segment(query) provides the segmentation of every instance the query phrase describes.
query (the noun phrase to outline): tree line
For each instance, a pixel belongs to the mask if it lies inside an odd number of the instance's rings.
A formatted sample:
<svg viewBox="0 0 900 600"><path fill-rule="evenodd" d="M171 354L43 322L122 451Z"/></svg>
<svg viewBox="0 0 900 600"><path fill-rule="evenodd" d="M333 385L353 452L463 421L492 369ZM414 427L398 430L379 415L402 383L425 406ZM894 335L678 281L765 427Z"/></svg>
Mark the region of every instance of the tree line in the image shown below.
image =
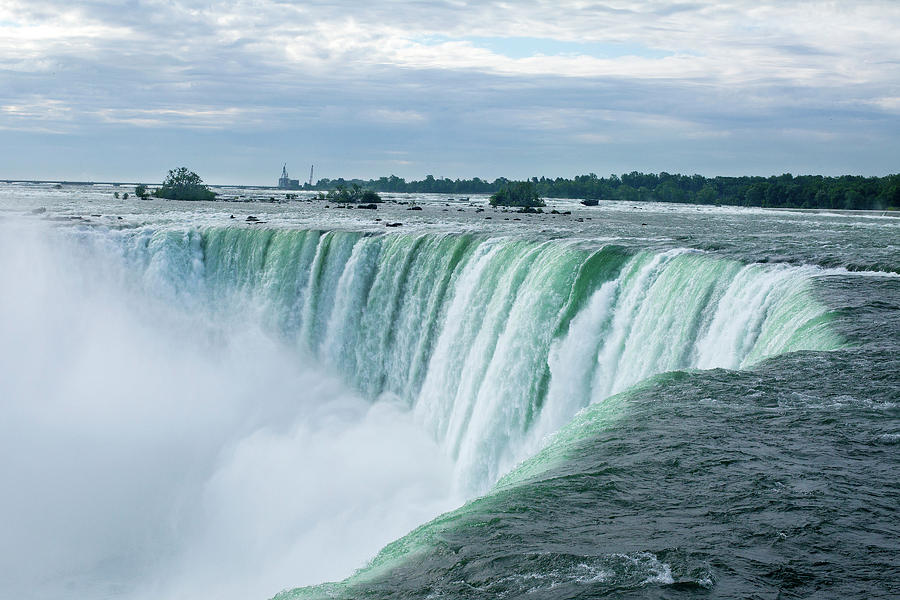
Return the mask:
<svg viewBox="0 0 900 600"><path fill-rule="evenodd" d="M795 176L789 173L777 176L708 177L665 173L643 173L635 171L627 174L600 177L593 173L569 178L534 177L529 180L540 197L617 200L636 202L647 201L765 207L880 210L900 208L900 173L882 177L801 175ZM379 192L463 194L493 194L510 188L510 184L523 183L502 177L489 182L480 178L464 179L436 178L430 174L423 180L407 181L403 178L393 175L370 180L320 179L313 187L306 183L305 190L330 190L339 186L350 187L354 185Z"/></svg>

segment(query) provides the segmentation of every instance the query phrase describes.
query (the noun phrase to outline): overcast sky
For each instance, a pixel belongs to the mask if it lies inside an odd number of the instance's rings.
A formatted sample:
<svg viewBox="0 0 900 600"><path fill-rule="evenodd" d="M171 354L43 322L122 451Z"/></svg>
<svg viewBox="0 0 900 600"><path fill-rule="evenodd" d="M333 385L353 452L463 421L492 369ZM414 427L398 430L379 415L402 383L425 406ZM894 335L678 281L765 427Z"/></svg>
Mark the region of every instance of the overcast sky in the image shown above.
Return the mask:
<svg viewBox="0 0 900 600"><path fill-rule="evenodd" d="M633 170L715 174L846 173L873 175L900 172L900 0L795 1L725 0L678 2L655 0L465 2L460 0L331 1L241 0L222 2L183 0L1 0L0 5L0 177L161 181L167 169L185 164L211 183L274 183L285 161L293 178L305 179L313 162L320 177L434 176L487 178L621 173Z"/></svg>

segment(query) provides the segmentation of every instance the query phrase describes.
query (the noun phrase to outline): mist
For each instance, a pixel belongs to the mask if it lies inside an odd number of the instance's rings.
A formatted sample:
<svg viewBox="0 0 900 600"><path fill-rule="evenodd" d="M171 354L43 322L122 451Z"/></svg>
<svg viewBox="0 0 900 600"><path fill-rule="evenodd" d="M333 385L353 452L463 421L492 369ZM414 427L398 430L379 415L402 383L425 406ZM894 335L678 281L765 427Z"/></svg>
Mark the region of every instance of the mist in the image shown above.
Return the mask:
<svg viewBox="0 0 900 600"><path fill-rule="evenodd" d="M452 466L435 441L417 426L406 406L393 398L366 401L289 343L264 330L255 312L214 308L202 291L202 262L188 266L189 277L163 285L152 264L137 270L118 247L85 229L59 229L17 221L0 223L0 266L5 277L0 300L0 471L5 486L0 502L4 533L0 540L0 587L9 597L30 598L223 598L270 597L281 589L346 577L389 542L426 520L460 503L451 492Z"/></svg>

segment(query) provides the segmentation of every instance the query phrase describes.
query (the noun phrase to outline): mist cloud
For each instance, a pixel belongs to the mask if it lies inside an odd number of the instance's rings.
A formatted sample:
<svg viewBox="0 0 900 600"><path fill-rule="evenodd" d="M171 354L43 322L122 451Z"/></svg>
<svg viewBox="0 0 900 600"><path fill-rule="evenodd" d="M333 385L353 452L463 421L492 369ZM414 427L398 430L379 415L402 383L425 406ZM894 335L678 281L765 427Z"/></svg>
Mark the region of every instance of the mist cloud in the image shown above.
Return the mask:
<svg viewBox="0 0 900 600"><path fill-rule="evenodd" d="M17 598L64 598L183 599L212 596L226 600L270 597L283 588L347 577L387 543L460 502L451 491L452 467L436 443L415 423L407 407L385 398L374 404L347 389L320 367L309 368L298 352L270 338L244 311L233 319L203 306L196 265L187 265L183 281L171 277L176 267L150 263L142 272L116 258L123 250L103 234L62 232L7 222L0 223L0 266L14 284L5 288L0 300L0 468L5 485L0 504L5 529L0 540L0 594ZM160 270L168 272L167 282L156 280Z"/></svg>

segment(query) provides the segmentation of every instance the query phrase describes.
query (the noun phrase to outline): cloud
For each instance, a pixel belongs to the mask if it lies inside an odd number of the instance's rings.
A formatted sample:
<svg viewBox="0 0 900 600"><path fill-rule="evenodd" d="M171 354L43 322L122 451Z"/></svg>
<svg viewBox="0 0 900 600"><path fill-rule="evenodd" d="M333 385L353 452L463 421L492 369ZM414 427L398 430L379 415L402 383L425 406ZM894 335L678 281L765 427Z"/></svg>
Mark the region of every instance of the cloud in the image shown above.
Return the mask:
<svg viewBox="0 0 900 600"><path fill-rule="evenodd" d="M249 115L256 114L256 119L261 119L259 110L231 107L220 108L206 107L194 107L190 108L132 109L100 109L95 114L102 120L109 123L127 124L142 127L156 127L175 124L191 129L223 129L233 125L238 121L247 122Z"/></svg>
<svg viewBox="0 0 900 600"><path fill-rule="evenodd" d="M518 3L402 0L394 2L313 1L297 4L265 0L235 0L214 5L199 0L145 0L127 4L101 0L11 0L0 5L0 107L0 129L26 131L29 127L90 137L126 136L131 129L186 138L205 131L233 132L233 139L218 139L214 150L221 155L256 134L302 136L323 156L344 157L346 169L368 161L362 142L386 143L430 162L458 165L459 176L484 175L485 160L471 160L473 143L495 145L513 156L516 135L521 145L576 139L652 145L677 134L697 164L694 170L710 170L725 155L722 144L739 144L741 130L783 141L785 131L797 131L797 142L814 143L802 131L827 132L815 142L835 145L828 168L841 170L846 154L836 146L862 126L878 141L869 152L882 155L899 150L893 122L900 90L900 62L885 59L900 55L900 4L889 0L864 0L850 4L735 0L684 2L621 0L603 2L526 0ZM796 160L796 154L729 146L730 154L760 165ZM528 174L540 164L531 150L520 152L517 173ZM885 158L864 162L879 170L893 168ZM639 164L648 153L625 153L621 155ZM490 163L491 175L516 175ZM582 153L565 164L594 160ZM373 172L343 172L348 176L380 174ZM286 139L271 146L288 148Z"/></svg>
<svg viewBox="0 0 900 600"><path fill-rule="evenodd" d="M374 121L401 124L419 124L425 122L428 118L423 114L413 110L398 110L383 108L377 108L365 111L366 116Z"/></svg>

